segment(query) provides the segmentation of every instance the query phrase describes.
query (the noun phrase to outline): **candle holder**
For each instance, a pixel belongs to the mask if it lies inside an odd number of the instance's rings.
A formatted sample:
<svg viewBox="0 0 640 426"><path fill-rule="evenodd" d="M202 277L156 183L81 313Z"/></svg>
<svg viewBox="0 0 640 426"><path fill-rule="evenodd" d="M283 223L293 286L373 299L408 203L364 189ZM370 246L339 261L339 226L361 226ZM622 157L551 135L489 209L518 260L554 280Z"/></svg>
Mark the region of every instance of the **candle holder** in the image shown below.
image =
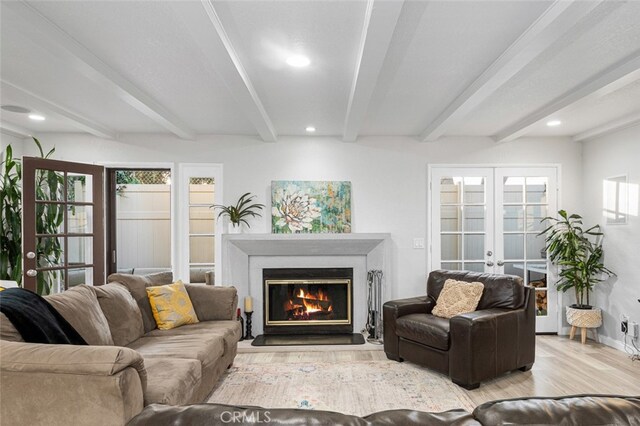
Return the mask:
<svg viewBox="0 0 640 426"><path fill-rule="evenodd" d="M253 312L246 312L245 310L246 319L247 317L246 324L246 328L245 339L248 340L254 339L254 337L252 334L252 319L251 319Z"/></svg>

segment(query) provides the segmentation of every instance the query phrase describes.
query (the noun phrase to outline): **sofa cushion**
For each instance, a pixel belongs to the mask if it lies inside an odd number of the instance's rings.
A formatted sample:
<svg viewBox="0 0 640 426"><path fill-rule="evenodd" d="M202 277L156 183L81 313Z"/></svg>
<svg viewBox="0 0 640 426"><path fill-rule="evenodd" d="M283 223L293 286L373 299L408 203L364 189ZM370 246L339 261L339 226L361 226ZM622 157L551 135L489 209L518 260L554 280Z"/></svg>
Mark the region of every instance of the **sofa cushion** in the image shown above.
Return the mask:
<svg viewBox="0 0 640 426"><path fill-rule="evenodd" d="M145 287L169 284L173 283L173 277L171 272L162 272L143 276L138 275L122 274L117 273L109 275L108 282L116 282L122 284L129 290L139 307L142 317L145 333L150 331L156 328L156 323L153 315Z"/></svg>
<svg viewBox="0 0 640 426"><path fill-rule="evenodd" d="M462 271L435 270L430 273L427 282L427 294L437 300L437 299L447 279L451 279L468 282L481 282L484 286L484 290L477 307L477 310L482 310L494 308L517 309L523 307L525 300L523 281L521 277L511 275L491 274Z"/></svg>
<svg viewBox="0 0 640 426"><path fill-rule="evenodd" d="M167 285L147 287L146 289L152 310L158 329L167 330L175 328L183 325L194 324L199 322L192 303L183 283L180 280L175 283Z"/></svg>
<svg viewBox="0 0 640 426"><path fill-rule="evenodd" d="M187 325L169 330L153 330L145 335L148 337L157 337L183 335L210 335L221 336L224 340L224 354L226 354L236 346L242 335L242 330L239 321L206 321L195 324Z"/></svg>
<svg viewBox="0 0 640 426"><path fill-rule="evenodd" d="M145 366L148 377L146 390L144 393L144 404L147 405L155 403L160 404L175 405L188 404L192 402L193 395L200 385L202 372L200 361L194 359L172 358L160 358L145 358Z"/></svg>
<svg viewBox="0 0 640 426"><path fill-rule="evenodd" d="M126 346L137 351L145 358L154 358L163 357L191 359L196 359L200 361L203 367L207 366L215 362L222 357L224 349L224 342L223 338L219 336L189 335L178 335L176 336L154 337L142 337Z"/></svg>
<svg viewBox="0 0 640 426"><path fill-rule="evenodd" d="M396 332L398 336L435 348L445 351L449 350L450 337L449 339L450 324L448 319L438 317L428 314L417 313L404 316L399 318L396 323Z"/></svg>
<svg viewBox="0 0 640 426"><path fill-rule="evenodd" d="M125 346L130 343L139 338L144 334L144 329L141 312L138 305L129 291L122 285L118 283L112 283L100 286L94 288L101 308L107 320L115 346Z"/></svg>
<svg viewBox="0 0 640 426"><path fill-rule="evenodd" d="M131 420L128 426L185 425L263 424L268 425L327 425L360 426L382 425L423 426L481 426L469 413L461 409L437 413L433 413L411 410L391 410L375 413L362 417L330 411L286 408L266 408L251 406L236 406L206 403L184 406L152 405L148 406L139 414Z"/></svg>
<svg viewBox="0 0 640 426"><path fill-rule="evenodd" d="M200 321L223 320L229 320L235 318L237 305L237 291L234 287L212 286L200 284L185 284L186 289L192 302L197 315Z"/></svg>
<svg viewBox="0 0 640 426"><path fill-rule="evenodd" d="M2 313L0 313L0 340L4 340L16 342L25 342L21 335L14 326L8 318Z"/></svg>
<svg viewBox="0 0 640 426"><path fill-rule="evenodd" d="M521 424L526 418L526 424L533 425L579 425L583 426L596 425L637 425L640 418L640 398L636 396L578 395L565 397L536 397L495 401L487 402L475 408L473 415L478 421L485 425L496 425Z"/></svg>
<svg viewBox="0 0 640 426"><path fill-rule="evenodd" d="M85 284L82 284L69 289L61 293L47 296L45 298L65 319L81 336L89 345L112 345L114 344L108 322L100 307L94 288Z"/></svg>
<svg viewBox="0 0 640 426"><path fill-rule="evenodd" d="M436 304L431 313L436 316L448 319L458 315L475 311L483 292L484 284L477 282L467 282L448 279L442 289L437 300Z"/></svg>

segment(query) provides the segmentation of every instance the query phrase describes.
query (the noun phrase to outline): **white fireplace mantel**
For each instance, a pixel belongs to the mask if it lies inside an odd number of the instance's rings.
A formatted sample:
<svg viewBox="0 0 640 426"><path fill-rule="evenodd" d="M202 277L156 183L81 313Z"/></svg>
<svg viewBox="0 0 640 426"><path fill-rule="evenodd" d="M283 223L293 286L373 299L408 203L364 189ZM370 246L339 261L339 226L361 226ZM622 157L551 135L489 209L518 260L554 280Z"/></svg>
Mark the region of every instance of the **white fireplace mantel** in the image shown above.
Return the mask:
<svg viewBox="0 0 640 426"><path fill-rule="evenodd" d="M262 334L263 320L262 300L263 296L262 268L279 268L352 267L354 271L353 289L354 293L354 332L360 331L366 323L366 275L369 270L378 269L383 271L385 276L390 276L390 233L352 233L350 234L225 234L222 238L222 279L215 281L222 285L234 285L237 289L241 308L244 296L252 296L254 300L253 335Z"/></svg>

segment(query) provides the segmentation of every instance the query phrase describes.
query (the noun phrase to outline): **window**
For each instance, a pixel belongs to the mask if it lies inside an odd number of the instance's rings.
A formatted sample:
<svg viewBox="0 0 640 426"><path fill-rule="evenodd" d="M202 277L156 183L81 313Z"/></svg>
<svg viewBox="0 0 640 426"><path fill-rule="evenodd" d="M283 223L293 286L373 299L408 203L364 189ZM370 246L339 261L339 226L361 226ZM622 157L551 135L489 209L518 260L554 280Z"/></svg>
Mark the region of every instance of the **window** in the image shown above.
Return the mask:
<svg viewBox="0 0 640 426"><path fill-rule="evenodd" d="M222 166L215 164L180 164L179 169L180 189L179 212L181 218L178 232L180 237L179 264L177 277L186 282L214 284L215 276L219 276L221 236L217 224L217 213L211 206L222 202Z"/></svg>
<svg viewBox="0 0 640 426"><path fill-rule="evenodd" d="M215 212L211 206L214 204L215 196L215 179L210 177L189 177L189 195L188 199L189 221L188 237L189 239L189 253L188 258L190 274L194 279L189 280L193 282L199 282L200 276L215 267L215 251L216 247L215 240L216 227Z"/></svg>

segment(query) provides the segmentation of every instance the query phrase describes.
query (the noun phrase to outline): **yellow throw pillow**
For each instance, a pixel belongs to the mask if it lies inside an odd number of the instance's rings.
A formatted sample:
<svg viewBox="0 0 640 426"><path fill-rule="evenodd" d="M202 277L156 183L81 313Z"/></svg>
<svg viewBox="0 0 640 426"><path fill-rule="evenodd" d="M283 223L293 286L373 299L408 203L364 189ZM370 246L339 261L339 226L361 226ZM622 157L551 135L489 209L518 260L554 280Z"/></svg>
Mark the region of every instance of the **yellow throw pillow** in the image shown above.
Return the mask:
<svg viewBox="0 0 640 426"><path fill-rule="evenodd" d="M167 330L184 325L198 323L198 319L189 296L182 281L178 281L173 284L147 287L146 290L149 300L154 318L159 330Z"/></svg>
<svg viewBox="0 0 640 426"><path fill-rule="evenodd" d="M461 314L475 311L483 292L484 286L481 282L467 282L448 279L445 283L432 312L433 315L444 318L450 318Z"/></svg>

